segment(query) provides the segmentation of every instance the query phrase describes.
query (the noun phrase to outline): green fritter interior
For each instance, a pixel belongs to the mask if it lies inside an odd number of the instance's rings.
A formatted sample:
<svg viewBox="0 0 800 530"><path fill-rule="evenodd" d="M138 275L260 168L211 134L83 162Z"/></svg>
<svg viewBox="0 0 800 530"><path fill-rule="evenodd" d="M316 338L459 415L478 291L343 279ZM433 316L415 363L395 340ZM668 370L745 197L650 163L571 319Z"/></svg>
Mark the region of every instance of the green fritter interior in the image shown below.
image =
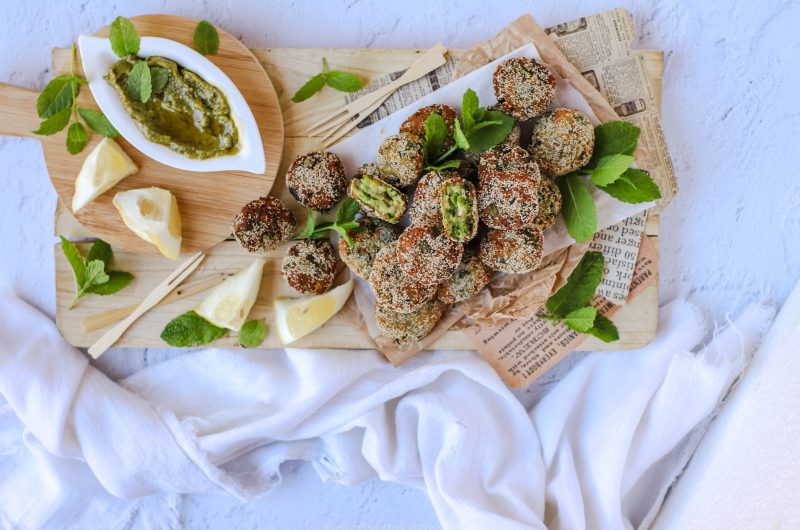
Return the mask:
<svg viewBox="0 0 800 530"><path fill-rule="evenodd" d="M465 185L457 183L448 183L444 185L442 192L442 204L443 224L448 235L452 239L458 241L462 241L470 239L473 233L474 224L476 220L474 216L474 212L473 199Z"/></svg>
<svg viewBox="0 0 800 530"><path fill-rule="evenodd" d="M351 196L364 206L368 210L384 220L393 223L398 222L404 216L406 205L404 194L392 186L368 175L362 175L352 180L351 189Z"/></svg>

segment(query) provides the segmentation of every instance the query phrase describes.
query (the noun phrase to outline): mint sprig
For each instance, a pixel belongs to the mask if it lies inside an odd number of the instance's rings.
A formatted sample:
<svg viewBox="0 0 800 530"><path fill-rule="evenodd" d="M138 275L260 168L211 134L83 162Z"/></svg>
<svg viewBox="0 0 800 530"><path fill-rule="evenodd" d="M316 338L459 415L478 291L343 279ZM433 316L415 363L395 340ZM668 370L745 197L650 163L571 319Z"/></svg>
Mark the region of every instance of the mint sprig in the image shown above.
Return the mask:
<svg viewBox="0 0 800 530"><path fill-rule="evenodd" d="M549 298L545 305L547 313L540 318L563 323L577 332L590 334L605 342L612 342L619 339L618 330L612 321L598 312L590 303L602 279L605 264L602 253L595 251L590 251L583 256L568 278L566 284Z"/></svg>
<svg viewBox="0 0 800 530"><path fill-rule="evenodd" d="M79 116L95 131L107 137L114 137L119 134L101 112L78 106L77 99L81 85L87 85L86 80L76 75L76 49L73 43L71 53L71 65L70 74L56 77L47 84L37 98L37 112L42 121L38 129L32 132L38 135L51 136L61 131L74 119L67 132L66 146L69 153L76 154L82 151L88 142L89 134L85 127L79 120Z"/></svg>
<svg viewBox="0 0 800 530"><path fill-rule="evenodd" d="M359 230L361 226L355 219L360 207L359 202L347 196L342 202L336 213L335 221L316 225L313 210L308 209L306 225L303 231L294 237L295 240L309 239L316 240L327 238L331 230L335 231L346 241L348 245L352 245L352 241L348 233Z"/></svg>
<svg viewBox="0 0 800 530"><path fill-rule="evenodd" d="M125 272L107 270L113 257L113 252L109 244L101 240L97 240L90 249L88 257L84 259L76 245L64 237L60 235L62 250L72 269L76 292L68 308L73 309L79 299L89 294L108 295L114 294L129 284L133 278L132 274Z"/></svg>
<svg viewBox="0 0 800 530"><path fill-rule="evenodd" d="M501 111L489 110L479 106L478 96L472 89L468 89L462 97L462 117L463 123L457 119L455 125L455 139L457 147L466 151L477 153L485 151L503 142L514 127L514 119Z"/></svg>
<svg viewBox="0 0 800 530"><path fill-rule="evenodd" d="M306 100L321 90L326 84L336 90L343 92L352 92L362 89L364 84L362 80L356 76L347 72L341 71L333 71L329 70L327 61L323 56L322 61L322 72L314 76L305 83L291 98L293 102L298 103Z"/></svg>

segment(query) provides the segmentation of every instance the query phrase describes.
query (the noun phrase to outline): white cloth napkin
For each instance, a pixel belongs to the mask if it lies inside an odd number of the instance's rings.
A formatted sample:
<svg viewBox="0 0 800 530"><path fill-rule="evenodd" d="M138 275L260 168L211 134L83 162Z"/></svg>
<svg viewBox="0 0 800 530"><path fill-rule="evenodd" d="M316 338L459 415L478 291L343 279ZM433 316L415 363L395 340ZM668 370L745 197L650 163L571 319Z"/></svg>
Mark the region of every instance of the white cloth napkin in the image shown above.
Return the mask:
<svg viewBox="0 0 800 530"><path fill-rule="evenodd" d="M48 318L12 295L0 295L0 393L8 403L0 405L0 521L13 528L125 528L134 523L177 527L176 498L181 493L214 492L246 500L269 491L280 482L279 464L292 459L311 460L323 480L353 483L376 477L426 489L443 528L630 528L646 525L695 446L697 429L718 404L773 315L770 309L758 305L744 312L734 326L696 354L689 353L706 335L702 317L692 305L679 302L663 307L659 337L643 350L592 354L583 359L528 413L479 356L468 352L426 353L395 369L374 352L312 351L223 351L211 348L150 367L116 384L88 364L84 355L66 344Z"/></svg>

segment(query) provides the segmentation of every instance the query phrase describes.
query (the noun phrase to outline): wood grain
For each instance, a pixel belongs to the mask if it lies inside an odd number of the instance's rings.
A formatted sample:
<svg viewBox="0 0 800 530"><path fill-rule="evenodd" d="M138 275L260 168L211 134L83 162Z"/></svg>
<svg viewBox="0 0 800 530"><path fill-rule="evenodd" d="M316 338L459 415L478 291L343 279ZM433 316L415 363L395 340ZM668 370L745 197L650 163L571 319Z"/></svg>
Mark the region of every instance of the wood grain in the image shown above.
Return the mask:
<svg viewBox="0 0 800 530"><path fill-rule="evenodd" d="M321 57L326 57L332 68L351 71L368 80L380 75L401 70L413 63L423 50L409 49L269 49L253 51L271 78L279 95L286 126L286 140L279 175L283 175L288 165L297 155L319 148L318 140L303 133L318 116L344 105L343 94L325 88L308 101L298 104L290 102L291 95L312 75L319 71ZM112 297L85 297L72 312L66 309L73 292L71 273L58 245L54 248L56 267L57 302L57 322L66 339L76 346L87 346L103 333L102 329L85 336L81 327L81 320L88 315L138 302L174 268L174 264L163 258L141 256L117 251L114 267L134 272L136 276L131 285ZM581 349L600 350L638 348L652 340L656 332L658 313L658 287L656 282L614 316L622 339L610 345L591 338L584 342ZM159 336L165 324L173 317L194 307L205 295L199 295L154 309L139 320L116 345L120 347L165 347ZM370 338L353 330L352 321L339 313L317 331L295 343L292 347L347 349L373 348ZM272 300L278 296L297 296L280 275L280 264L286 249L285 245L267 256L259 299L253 309L252 318L265 318L271 327L273 323ZM252 259L235 241L228 240L212 248L205 263L189 280L215 272L232 273L250 263ZM56 216L56 232L74 237L89 237L91 232L80 226L65 208L59 207ZM432 349L472 350L471 345L460 331L446 333L432 345ZM279 197L303 220L303 209L288 195L282 178L277 178L272 194ZM646 232L657 247L659 222L658 217L648 219ZM280 347L276 333L272 329L263 347ZM231 335L214 343L222 347L236 346L237 338ZM56 64L66 59L65 52L59 51L53 56ZM462 50L450 50L451 55L459 56Z"/></svg>
<svg viewBox="0 0 800 530"><path fill-rule="evenodd" d="M122 138L117 138L118 142L140 168L139 172L123 181L79 212L77 218L90 232L119 248L143 254L158 255L155 247L139 238L125 226L112 202L115 192L158 185L176 195L182 220L183 234L182 254L209 249L229 236L231 221L244 203L269 193L278 172L283 151L284 132L280 105L276 91L258 59L243 44L226 32L220 30L220 53L207 57L229 76L247 101L259 125L266 158L266 172L260 175L236 171L203 173L184 171L168 167L146 157ZM62 202L71 205L75 179L86 156L103 137L92 133L89 143L81 154L71 156L64 147L66 130L51 137L36 136L42 143L49 175ZM34 92L0 84L0 123L11 130L0 130L0 134L31 135L30 131L38 127ZM187 18L161 15L149 15L131 18L140 35L164 37L192 46L192 37L197 20ZM69 51L60 50L54 53L54 76L69 72ZM78 98L80 106L97 108L89 89L84 87ZM107 37L107 27L96 34ZM9 97L13 104L5 103Z"/></svg>

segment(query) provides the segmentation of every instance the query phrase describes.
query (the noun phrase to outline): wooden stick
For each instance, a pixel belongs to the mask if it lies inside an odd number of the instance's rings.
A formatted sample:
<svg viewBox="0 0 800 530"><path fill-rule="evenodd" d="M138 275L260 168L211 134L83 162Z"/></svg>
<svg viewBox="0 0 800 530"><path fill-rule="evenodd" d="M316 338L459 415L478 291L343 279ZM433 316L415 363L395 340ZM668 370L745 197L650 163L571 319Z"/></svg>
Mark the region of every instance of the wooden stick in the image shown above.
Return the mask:
<svg viewBox="0 0 800 530"><path fill-rule="evenodd" d="M105 333L102 337L89 348L89 354L96 359L115 343L134 322L144 314L155 306L198 267L205 257L202 252L198 252L187 260L172 273L147 296L131 315Z"/></svg>
<svg viewBox="0 0 800 530"><path fill-rule="evenodd" d="M181 285L174 290L156 306L161 306L198 294L218 285L223 282L226 276L224 273L216 273ZM82 324L83 329L86 334L114 323L126 317L134 312L139 304L134 304L128 306L115 309L89 316L83 319Z"/></svg>

